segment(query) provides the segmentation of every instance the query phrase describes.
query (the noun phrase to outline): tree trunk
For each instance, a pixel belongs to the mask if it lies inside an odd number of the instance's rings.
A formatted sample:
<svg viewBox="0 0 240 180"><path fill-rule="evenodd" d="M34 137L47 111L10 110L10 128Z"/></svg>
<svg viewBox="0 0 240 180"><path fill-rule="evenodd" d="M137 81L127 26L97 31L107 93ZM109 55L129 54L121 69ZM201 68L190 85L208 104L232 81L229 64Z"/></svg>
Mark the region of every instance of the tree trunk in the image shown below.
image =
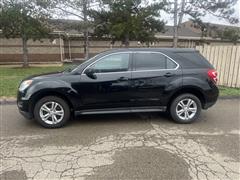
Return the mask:
<svg viewBox="0 0 240 180"><path fill-rule="evenodd" d="M127 34L125 35L125 39L124 43L126 48L130 47L129 46L129 34Z"/></svg>
<svg viewBox="0 0 240 180"><path fill-rule="evenodd" d="M83 0L83 14L84 18L83 16L84 22L84 51L85 59L88 59L89 57L89 40L88 36L89 36L88 30L88 26L87 13L87 0Z"/></svg>
<svg viewBox="0 0 240 180"><path fill-rule="evenodd" d="M173 43L173 47L176 48L177 48L178 44L177 46L178 42L178 29L177 18L177 14L178 12L177 11L178 1L176 0L174 2L174 32Z"/></svg>
<svg viewBox="0 0 240 180"><path fill-rule="evenodd" d="M27 43L27 39L25 35L23 35L22 39L22 43L23 57L23 67L28 67L29 66L28 57L28 52Z"/></svg>
<svg viewBox="0 0 240 180"><path fill-rule="evenodd" d="M179 28L180 26L181 25L184 13L185 1L186 0L182 0L181 3L181 8L179 17L178 26Z"/></svg>

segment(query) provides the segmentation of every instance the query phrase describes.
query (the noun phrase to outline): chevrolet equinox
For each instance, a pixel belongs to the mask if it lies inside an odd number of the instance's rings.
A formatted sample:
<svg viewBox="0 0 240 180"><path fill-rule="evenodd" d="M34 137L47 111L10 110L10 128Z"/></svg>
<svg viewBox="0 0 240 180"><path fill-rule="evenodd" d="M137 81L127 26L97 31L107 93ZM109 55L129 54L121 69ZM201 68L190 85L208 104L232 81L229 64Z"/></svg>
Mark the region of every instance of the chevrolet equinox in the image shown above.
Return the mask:
<svg viewBox="0 0 240 180"><path fill-rule="evenodd" d="M153 112L164 111L169 112L173 120L178 123L190 123L198 119L202 109L206 109L214 105L218 97L218 89L216 85L217 79L217 74L212 65L194 49L154 48L138 48L134 49L124 49L112 50L101 53L92 58L73 69L61 72L39 75L26 78L20 84L18 91L18 100L17 104L21 114L30 119L34 118L38 123L47 128L55 128L62 127L70 119L72 115L116 113L145 112Z"/></svg>

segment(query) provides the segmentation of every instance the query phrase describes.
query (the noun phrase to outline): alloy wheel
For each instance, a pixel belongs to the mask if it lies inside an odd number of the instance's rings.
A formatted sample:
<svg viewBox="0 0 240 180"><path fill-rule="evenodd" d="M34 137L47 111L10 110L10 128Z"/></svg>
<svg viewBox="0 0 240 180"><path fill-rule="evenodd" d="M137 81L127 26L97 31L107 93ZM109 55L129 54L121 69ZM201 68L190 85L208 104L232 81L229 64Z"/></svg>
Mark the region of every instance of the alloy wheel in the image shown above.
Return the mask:
<svg viewBox="0 0 240 180"><path fill-rule="evenodd" d="M42 105L39 112L40 116L42 120L43 121L48 124L56 124L62 121L62 120L64 116L64 110L62 106L58 103L53 101L49 101L51 102L47 102Z"/></svg>
<svg viewBox="0 0 240 180"><path fill-rule="evenodd" d="M196 102L193 99L187 98L182 100L177 104L176 108L176 112L177 116L182 120L185 120L186 121L191 119L196 115L197 111L197 106Z"/></svg>

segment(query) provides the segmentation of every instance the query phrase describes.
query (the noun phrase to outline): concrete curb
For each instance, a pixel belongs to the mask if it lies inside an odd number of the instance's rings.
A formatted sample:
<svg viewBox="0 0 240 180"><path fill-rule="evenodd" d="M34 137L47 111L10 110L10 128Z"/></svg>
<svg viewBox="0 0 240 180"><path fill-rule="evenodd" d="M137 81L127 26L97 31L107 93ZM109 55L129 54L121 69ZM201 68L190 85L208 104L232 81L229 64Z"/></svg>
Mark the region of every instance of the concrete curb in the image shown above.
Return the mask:
<svg viewBox="0 0 240 180"><path fill-rule="evenodd" d="M16 98L0 98L0 105L7 105L16 104L17 101ZM227 99L231 100L232 99L240 99L240 95L238 96L220 96L219 99L227 100Z"/></svg>
<svg viewBox="0 0 240 180"><path fill-rule="evenodd" d="M240 99L240 95L238 96L220 96L219 99Z"/></svg>
<svg viewBox="0 0 240 180"><path fill-rule="evenodd" d="M0 105L5 105L12 104L16 104L16 100L17 102L16 98L0 98Z"/></svg>

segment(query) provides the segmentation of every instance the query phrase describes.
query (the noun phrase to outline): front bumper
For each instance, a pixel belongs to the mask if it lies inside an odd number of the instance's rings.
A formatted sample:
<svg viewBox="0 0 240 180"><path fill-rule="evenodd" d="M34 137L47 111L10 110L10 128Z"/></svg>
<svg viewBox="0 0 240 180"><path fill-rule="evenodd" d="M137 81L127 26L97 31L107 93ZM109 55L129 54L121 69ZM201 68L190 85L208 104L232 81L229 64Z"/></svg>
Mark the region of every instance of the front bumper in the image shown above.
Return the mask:
<svg viewBox="0 0 240 180"><path fill-rule="evenodd" d="M32 113L31 113L24 111L23 111L19 109L20 114L22 114L25 118L30 119L34 118L33 117Z"/></svg>
<svg viewBox="0 0 240 180"><path fill-rule="evenodd" d="M30 105L29 100L22 100L22 96L23 97L21 92L18 92L17 104L19 111L22 115L28 119L32 119L33 117L33 115L31 111L30 110Z"/></svg>

